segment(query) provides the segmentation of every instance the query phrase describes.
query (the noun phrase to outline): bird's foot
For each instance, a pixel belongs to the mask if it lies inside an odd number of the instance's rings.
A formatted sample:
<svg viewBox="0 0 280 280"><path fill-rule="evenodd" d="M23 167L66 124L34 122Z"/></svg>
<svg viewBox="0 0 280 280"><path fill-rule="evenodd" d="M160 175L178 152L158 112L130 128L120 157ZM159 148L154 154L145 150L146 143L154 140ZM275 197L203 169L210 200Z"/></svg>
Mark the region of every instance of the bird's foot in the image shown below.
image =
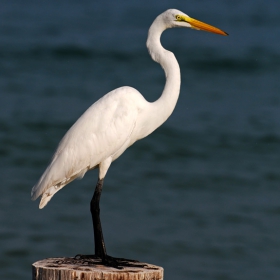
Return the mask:
<svg viewBox="0 0 280 280"><path fill-rule="evenodd" d="M98 256L94 255L81 255L79 254L74 257L75 260L80 261L84 263L91 264L102 264L109 267L113 267L118 269L122 269L125 267L144 267L147 265L136 260L121 258L117 258L107 255L106 255L102 258Z"/></svg>

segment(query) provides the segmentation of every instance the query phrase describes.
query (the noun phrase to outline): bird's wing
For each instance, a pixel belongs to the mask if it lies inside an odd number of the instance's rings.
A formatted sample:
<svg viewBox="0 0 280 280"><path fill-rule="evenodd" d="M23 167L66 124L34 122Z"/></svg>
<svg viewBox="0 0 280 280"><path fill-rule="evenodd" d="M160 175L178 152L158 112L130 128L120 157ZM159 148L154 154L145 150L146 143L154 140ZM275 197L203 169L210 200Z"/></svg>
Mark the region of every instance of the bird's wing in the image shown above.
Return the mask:
<svg viewBox="0 0 280 280"><path fill-rule="evenodd" d="M33 200L43 194L46 198L46 204L41 201L40 208L44 207L54 194L63 187L78 177L82 178L87 171L96 167L103 161L109 157L114 160L120 154L130 145L130 137L137 121L138 109L136 99L143 98L136 90L129 87L124 87L115 90L109 93L92 105L76 122L68 131L61 141L55 153L51 162L37 184L33 187L31 195Z"/></svg>

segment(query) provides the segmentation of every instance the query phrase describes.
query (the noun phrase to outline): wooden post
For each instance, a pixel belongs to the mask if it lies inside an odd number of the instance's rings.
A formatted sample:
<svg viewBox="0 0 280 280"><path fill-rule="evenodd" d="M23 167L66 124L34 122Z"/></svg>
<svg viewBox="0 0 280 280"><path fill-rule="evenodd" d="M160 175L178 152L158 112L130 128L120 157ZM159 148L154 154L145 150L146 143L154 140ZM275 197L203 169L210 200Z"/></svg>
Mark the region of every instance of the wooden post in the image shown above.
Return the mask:
<svg viewBox="0 0 280 280"><path fill-rule="evenodd" d="M145 263L131 263L131 265L126 265L121 269L109 267L99 264L93 260L89 261L83 260L78 261L73 258L49 258L33 263L32 268L32 280L163 280L163 268L161 267Z"/></svg>

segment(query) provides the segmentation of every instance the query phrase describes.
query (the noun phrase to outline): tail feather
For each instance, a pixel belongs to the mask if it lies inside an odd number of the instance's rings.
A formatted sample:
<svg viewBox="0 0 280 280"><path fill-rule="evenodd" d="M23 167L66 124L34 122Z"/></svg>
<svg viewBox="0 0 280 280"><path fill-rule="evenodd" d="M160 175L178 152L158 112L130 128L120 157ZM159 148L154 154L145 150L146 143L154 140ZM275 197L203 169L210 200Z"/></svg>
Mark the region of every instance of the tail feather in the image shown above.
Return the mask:
<svg viewBox="0 0 280 280"><path fill-rule="evenodd" d="M59 191L61 189L66 185L71 182L77 178L78 178L82 179L84 175L88 169L88 166L87 168L75 174L69 178L66 178L60 182L52 185L48 187L43 188L43 182L45 178L43 173L42 177L39 181L32 189L31 194L31 198L32 200L36 200L41 194L42 196L39 206L40 209L44 208L51 199L55 193Z"/></svg>
<svg viewBox="0 0 280 280"><path fill-rule="evenodd" d="M57 192L65 186L67 184L63 184L61 185L57 185L53 186L47 190L47 191L43 193L39 206L40 209L44 208L51 199L56 192Z"/></svg>

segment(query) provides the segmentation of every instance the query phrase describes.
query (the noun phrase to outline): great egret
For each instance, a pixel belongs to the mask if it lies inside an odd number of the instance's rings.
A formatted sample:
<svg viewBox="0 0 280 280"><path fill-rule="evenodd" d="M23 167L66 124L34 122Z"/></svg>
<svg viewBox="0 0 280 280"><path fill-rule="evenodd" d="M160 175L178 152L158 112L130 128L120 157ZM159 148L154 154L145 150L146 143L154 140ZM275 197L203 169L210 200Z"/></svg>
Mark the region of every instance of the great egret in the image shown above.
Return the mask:
<svg viewBox="0 0 280 280"><path fill-rule="evenodd" d="M54 194L76 178L82 178L87 171L99 167L99 175L94 194L91 201L90 206L94 231L95 251L94 257L100 258L102 263L107 265L118 266L118 260L107 255L101 225L99 204L104 178L111 164L115 160L130 146L136 141L147 136L166 121L174 109L179 95L181 78L179 65L173 53L163 48L160 42L160 38L163 31L168 28L179 27L184 27L202 30L222 35L228 35L227 33L217 28L192 18L176 9L169 9L156 18L149 29L147 41L147 47L153 60L159 63L164 70L166 77L165 87L159 99L151 103L146 101L142 95L135 89L127 86L118 88L108 93L88 108L85 112L68 131L59 144L51 162L36 185L32 189L31 194L33 201L42 195L39 208L45 207Z"/></svg>

